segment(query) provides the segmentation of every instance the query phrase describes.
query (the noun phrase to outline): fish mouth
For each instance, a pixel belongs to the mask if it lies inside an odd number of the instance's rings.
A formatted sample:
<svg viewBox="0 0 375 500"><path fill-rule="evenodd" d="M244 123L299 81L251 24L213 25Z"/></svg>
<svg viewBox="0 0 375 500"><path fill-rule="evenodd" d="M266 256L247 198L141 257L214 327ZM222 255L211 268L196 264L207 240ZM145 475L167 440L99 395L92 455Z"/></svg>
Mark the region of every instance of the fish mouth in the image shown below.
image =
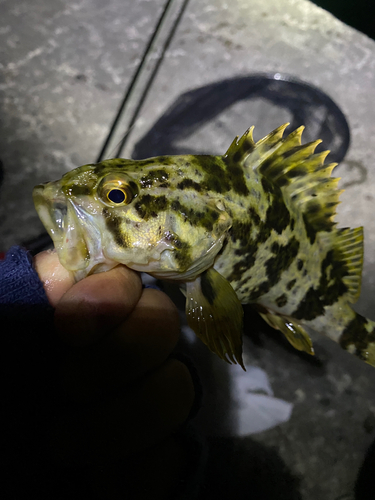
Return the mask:
<svg viewBox="0 0 375 500"><path fill-rule="evenodd" d="M52 239L62 265L67 269L74 272L87 268L90 259L90 255L79 220L74 206L70 199L65 196L61 188L60 182L52 182L36 186L33 191L33 199L36 210L45 228Z"/></svg>

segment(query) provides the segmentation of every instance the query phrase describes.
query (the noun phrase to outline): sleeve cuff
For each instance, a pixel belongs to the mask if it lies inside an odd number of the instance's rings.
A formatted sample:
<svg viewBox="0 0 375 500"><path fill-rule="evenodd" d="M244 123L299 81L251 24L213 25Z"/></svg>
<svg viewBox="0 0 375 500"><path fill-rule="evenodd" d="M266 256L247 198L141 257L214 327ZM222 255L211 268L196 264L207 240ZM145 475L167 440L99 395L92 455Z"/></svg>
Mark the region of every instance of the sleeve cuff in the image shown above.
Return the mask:
<svg viewBox="0 0 375 500"><path fill-rule="evenodd" d="M29 305L40 304L48 305L49 303L41 281L34 267L31 255L24 249L20 247L14 246L7 253L4 260L0 261L0 304L5 305L25 304Z"/></svg>

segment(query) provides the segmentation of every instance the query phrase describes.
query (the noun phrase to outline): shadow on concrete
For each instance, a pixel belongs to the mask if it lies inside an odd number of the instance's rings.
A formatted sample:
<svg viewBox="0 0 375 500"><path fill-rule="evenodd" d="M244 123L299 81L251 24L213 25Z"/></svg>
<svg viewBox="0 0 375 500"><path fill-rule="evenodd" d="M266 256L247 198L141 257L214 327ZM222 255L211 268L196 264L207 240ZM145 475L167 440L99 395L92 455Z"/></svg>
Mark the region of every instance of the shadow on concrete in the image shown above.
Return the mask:
<svg viewBox="0 0 375 500"><path fill-rule="evenodd" d="M374 477L375 465L375 440L369 448L367 452L363 463L360 469L355 486L355 500L373 500L375 495L375 481Z"/></svg>
<svg viewBox="0 0 375 500"><path fill-rule="evenodd" d="M231 498L238 500L252 499L261 500L303 500L299 490L301 481L289 471L275 449L256 442L250 438L211 438L209 442L210 449L204 481L199 499L205 500Z"/></svg>
<svg viewBox="0 0 375 500"><path fill-rule="evenodd" d="M178 141L189 136L219 115L224 114L225 110L238 101L264 100L277 108L287 110L292 117L290 130L294 130L301 125L305 125L308 140L323 139L323 145L318 145L317 152L327 149L331 151L329 159L338 163L342 161L348 149L350 141L350 133L348 124L343 113L330 97L318 88L289 76L277 73L275 74L258 74L219 81L182 94L151 128L135 145L132 157L137 159L166 154L182 154L186 153L199 154L199 151L184 151L177 145ZM314 137L309 136L312 130Z"/></svg>

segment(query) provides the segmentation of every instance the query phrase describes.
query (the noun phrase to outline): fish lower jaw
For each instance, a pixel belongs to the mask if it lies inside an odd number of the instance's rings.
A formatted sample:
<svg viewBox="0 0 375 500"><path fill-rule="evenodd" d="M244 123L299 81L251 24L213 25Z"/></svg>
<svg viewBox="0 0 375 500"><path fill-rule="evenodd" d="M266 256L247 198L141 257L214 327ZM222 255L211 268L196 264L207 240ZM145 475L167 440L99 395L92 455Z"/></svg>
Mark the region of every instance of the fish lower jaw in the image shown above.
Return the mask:
<svg viewBox="0 0 375 500"><path fill-rule="evenodd" d="M93 263L84 269L74 271L73 273L75 281L77 282L85 278L90 275L108 271L119 265L119 263L111 260L107 260L105 261Z"/></svg>
<svg viewBox="0 0 375 500"><path fill-rule="evenodd" d="M129 262L123 263L128 267L136 271L151 274L157 273L161 270L161 266L160 259L157 259L153 260L148 260L144 262L136 261L138 262Z"/></svg>
<svg viewBox="0 0 375 500"><path fill-rule="evenodd" d="M151 252L148 250L137 249L136 254L122 258L118 258L119 262L136 271L148 273L148 274L168 272L178 272L178 265L175 261L172 251L168 248L161 247L163 248L154 248Z"/></svg>

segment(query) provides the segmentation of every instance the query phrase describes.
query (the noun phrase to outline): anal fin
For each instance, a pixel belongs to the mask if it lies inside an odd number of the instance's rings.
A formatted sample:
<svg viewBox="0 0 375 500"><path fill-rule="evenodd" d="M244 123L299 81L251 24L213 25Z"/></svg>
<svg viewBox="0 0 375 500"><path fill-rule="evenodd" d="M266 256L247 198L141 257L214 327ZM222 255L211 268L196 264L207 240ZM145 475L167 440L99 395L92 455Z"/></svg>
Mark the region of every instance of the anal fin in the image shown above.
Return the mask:
<svg viewBox="0 0 375 500"><path fill-rule="evenodd" d="M235 292L229 282L211 267L199 276L195 281L186 283L186 313L188 324L202 341L215 353L224 360L230 363L238 363L245 370L242 358L242 344L243 310L242 306Z"/></svg>
<svg viewBox="0 0 375 500"><path fill-rule="evenodd" d="M270 312L264 313L266 312L258 312L264 320L272 327L276 329L281 331L292 346L299 351L303 351L311 355L314 355L314 350L312 342L308 334L300 325L293 321L289 319L282 316L273 314Z"/></svg>

